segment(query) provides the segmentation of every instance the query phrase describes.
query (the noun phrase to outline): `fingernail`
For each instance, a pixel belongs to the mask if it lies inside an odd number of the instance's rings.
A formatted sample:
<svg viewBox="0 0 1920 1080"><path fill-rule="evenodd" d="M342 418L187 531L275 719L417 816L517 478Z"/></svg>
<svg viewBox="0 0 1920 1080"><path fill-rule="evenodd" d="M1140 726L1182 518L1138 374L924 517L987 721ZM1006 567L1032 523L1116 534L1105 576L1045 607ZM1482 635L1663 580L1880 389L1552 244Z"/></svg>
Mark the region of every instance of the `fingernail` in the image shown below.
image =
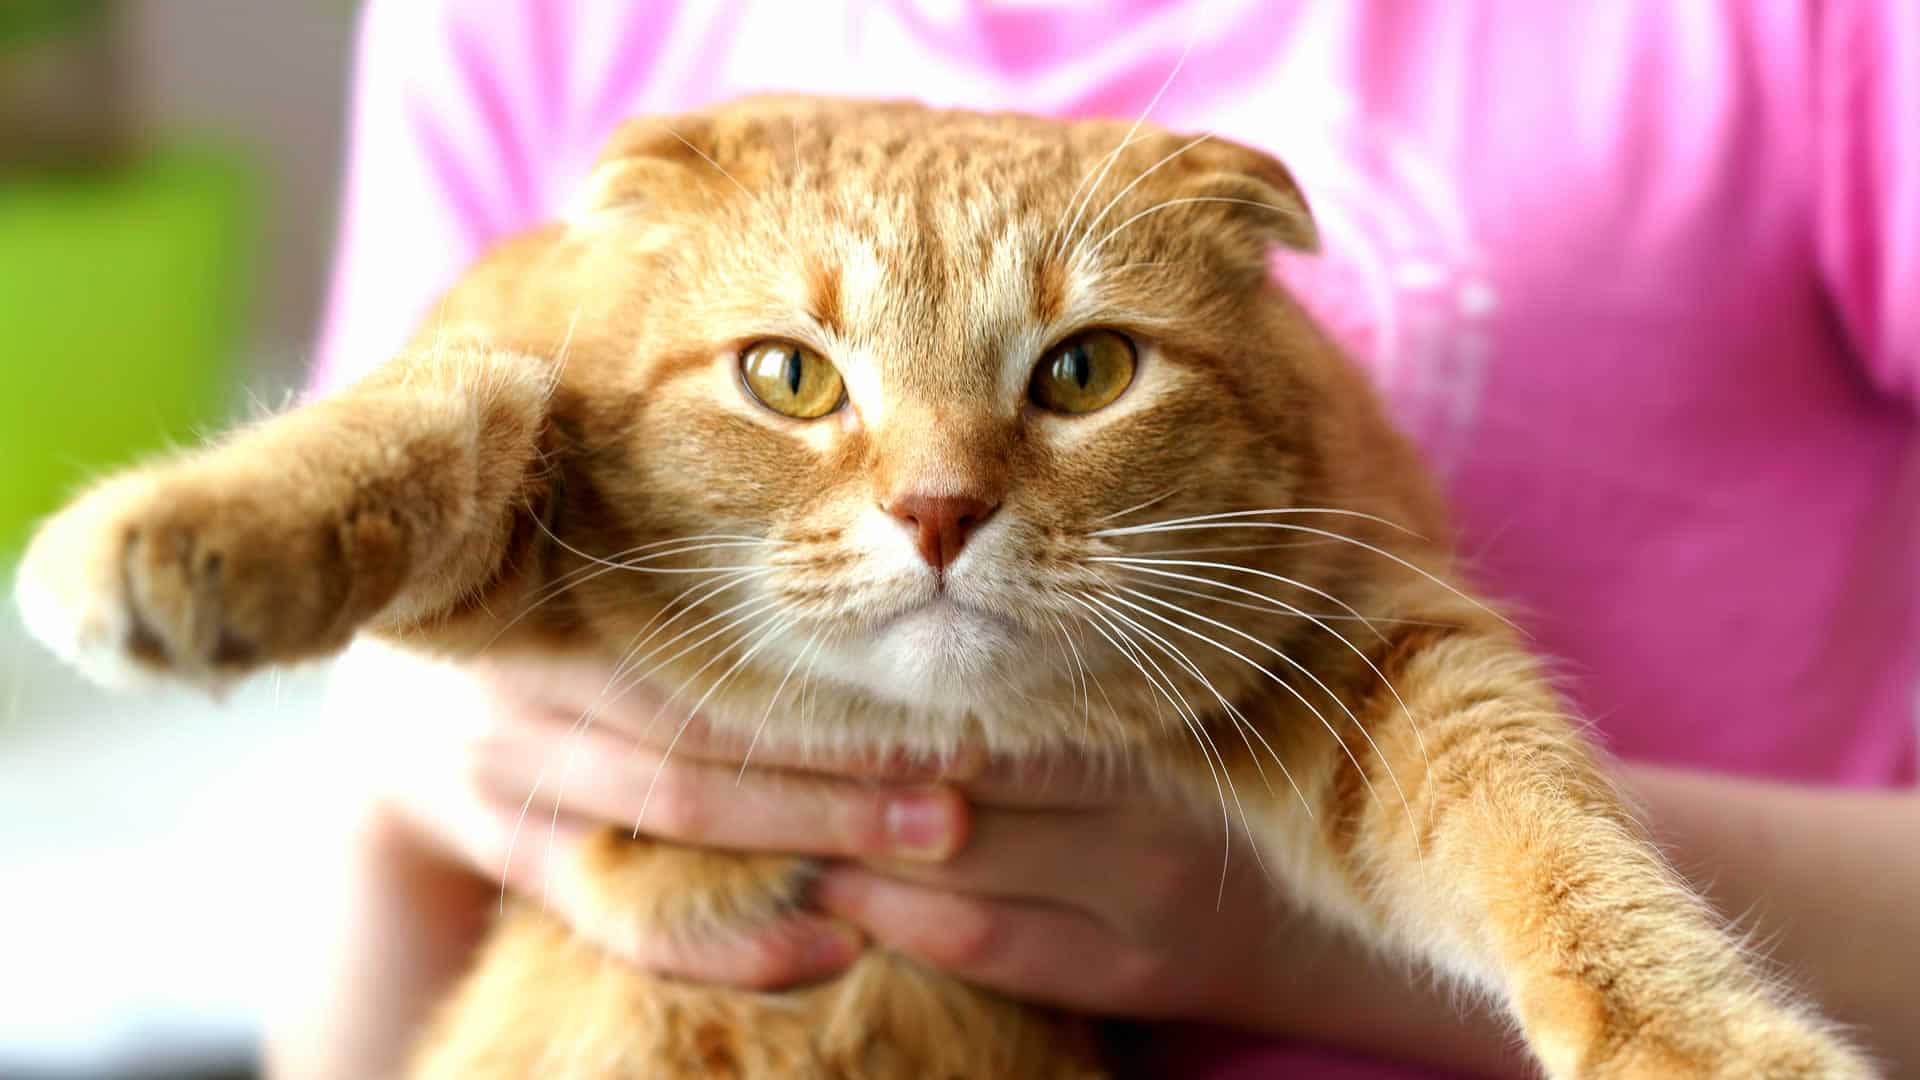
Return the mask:
<svg viewBox="0 0 1920 1080"><path fill-rule="evenodd" d="M835 921L825 923L825 932L813 935L806 949L806 964L812 970L826 972L838 971L856 960L865 945L864 938L851 926Z"/></svg>
<svg viewBox="0 0 1920 1080"><path fill-rule="evenodd" d="M895 855L929 861L938 861L950 855L954 842L955 822L950 800L933 791L926 791L895 797L888 805L885 812L885 824Z"/></svg>

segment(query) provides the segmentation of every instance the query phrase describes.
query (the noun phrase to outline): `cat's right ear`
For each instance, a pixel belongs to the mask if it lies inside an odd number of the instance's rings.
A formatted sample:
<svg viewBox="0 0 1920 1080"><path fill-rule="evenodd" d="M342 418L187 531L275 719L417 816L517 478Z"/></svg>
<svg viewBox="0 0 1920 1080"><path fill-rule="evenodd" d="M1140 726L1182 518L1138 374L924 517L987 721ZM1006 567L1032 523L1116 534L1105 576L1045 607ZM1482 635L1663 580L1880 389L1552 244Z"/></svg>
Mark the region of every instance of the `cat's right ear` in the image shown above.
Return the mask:
<svg viewBox="0 0 1920 1080"><path fill-rule="evenodd" d="M568 210L567 221L579 223L592 221L604 215L653 208L688 205L706 197L712 182L729 176L717 159L720 151L712 124L700 116L644 117L624 122L611 137Z"/></svg>

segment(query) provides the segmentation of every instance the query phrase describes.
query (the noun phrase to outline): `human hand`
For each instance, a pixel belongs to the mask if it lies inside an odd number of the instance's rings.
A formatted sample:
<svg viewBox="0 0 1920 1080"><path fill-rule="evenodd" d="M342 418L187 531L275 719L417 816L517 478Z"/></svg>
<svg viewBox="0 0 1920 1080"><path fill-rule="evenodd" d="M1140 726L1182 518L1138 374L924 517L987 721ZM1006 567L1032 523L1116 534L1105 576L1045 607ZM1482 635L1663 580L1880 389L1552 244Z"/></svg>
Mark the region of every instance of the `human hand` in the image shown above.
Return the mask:
<svg viewBox="0 0 1920 1080"><path fill-rule="evenodd" d="M706 981L775 988L827 977L852 962L862 945L851 925L877 943L1012 994L1098 1014L1261 1023L1270 961L1300 947L1283 939L1321 935L1280 906L1239 833L1225 867L1220 820L1170 805L1135 774L1062 757L1015 763L966 757L943 768L902 760L801 758L771 739L748 745L717 734L650 686L610 695L605 667L571 659L443 665L384 648L361 646L344 662L337 706L341 714L378 719L385 767L376 774L371 798L424 848L452 859L494 901L502 887L546 902L564 919L584 928L553 880L585 833L609 824L688 845L807 854L827 861L815 894L821 909L721 942L635 941L626 935L598 942L650 970Z"/></svg>
<svg viewBox="0 0 1920 1080"><path fill-rule="evenodd" d="M366 801L374 828L360 830L367 868L346 941L328 944L332 957L369 954L335 977L341 1000L305 1007L316 1045L345 1028L396 1042L465 968L503 888L547 902L563 920L585 927L550 883L585 833L610 824L675 842L721 848L812 854L824 860L813 911L719 942L599 940L640 967L703 981L776 988L828 977L851 963L867 940L1008 993L1097 1015L1196 1019L1393 1052L1383 1015L1413 1024L1401 1047L1421 1057L1477 1062L1501 1043L1463 1028L1452 1005L1280 903L1237 830L1223 881L1220 821L1168 804L1133 773L1096 771L1070 758L1012 763L965 757L938 774L923 763L875 759L803 760L764 742L740 768L747 747L663 707L665 695L646 688L607 702L605 669L582 663L447 665L361 645L343 663L333 714L357 723L354 746L380 747ZM598 704L595 721L576 734L575 720ZM299 1057L299 1032L277 1041Z"/></svg>
<svg viewBox="0 0 1920 1080"><path fill-rule="evenodd" d="M824 978L852 963L863 944L848 925L816 913L798 912L749 934L699 943L593 931L559 881L584 836L608 825L688 846L905 862L945 858L964 843L968 818L963 800L925 764L867 758L801 759L771 742L756 746L722 737L668 705L667 695L648 686L612 694L606 667L544 657L537 663L492 660L454 666L363 643L343 660L332 711L379 728L362 733L366 744L385 746L366 796L391 862L431 857L454 864L469 880L456 898L439 888L432 900L449 908L437 923L458 927L473 921L464 910L513 892L543 904L602 946L649 970L704 981L772 988Z"/></svg>

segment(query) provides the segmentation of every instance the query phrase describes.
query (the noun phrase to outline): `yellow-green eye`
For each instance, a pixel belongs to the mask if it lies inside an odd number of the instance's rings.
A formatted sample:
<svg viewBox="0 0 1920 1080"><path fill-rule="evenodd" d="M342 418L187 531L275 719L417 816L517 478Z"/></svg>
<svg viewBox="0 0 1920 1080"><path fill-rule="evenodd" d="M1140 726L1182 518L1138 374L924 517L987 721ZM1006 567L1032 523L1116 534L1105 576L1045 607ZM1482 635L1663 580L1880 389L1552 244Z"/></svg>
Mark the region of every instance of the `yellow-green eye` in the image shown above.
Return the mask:
<svg viewBox="0 0 1920 1080"><path fill-rule="evenodd" d="M1136 349L1132 341L1120 333L1108 330L1093 330L1074 336L1054 347L1037 366L1032 377L1029 392L1034 403L1052 411L1073 414L1089 413L1106 406L1120 396L1133 379L1137 361Z"/></svg>
<svg viewBox="0 0 1920 1080"><path fill-rule="evenodd" d="M814 419L834 411L844 399L844 388L840 374L824 357L802 345L784 341L764 341L750 346L741 355L742 379L750 393L760 402L775 412L798 419Z"/></svg>

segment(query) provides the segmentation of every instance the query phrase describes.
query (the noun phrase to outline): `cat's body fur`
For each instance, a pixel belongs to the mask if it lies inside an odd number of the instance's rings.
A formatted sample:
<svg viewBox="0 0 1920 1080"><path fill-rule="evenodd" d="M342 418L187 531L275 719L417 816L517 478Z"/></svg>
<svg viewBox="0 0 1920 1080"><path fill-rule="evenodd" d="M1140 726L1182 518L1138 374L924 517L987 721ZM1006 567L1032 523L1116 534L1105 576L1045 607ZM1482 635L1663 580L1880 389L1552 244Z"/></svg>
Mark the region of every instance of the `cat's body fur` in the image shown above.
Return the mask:
<svg viewBox="0 0 1920 1080"><path fill-rule="evenodd" d="M673 638L628 671L687 689L716 727L833 750L1078 752L1138 771L1178 801L1257 839L1265 865L1298 901L1384 947L1499 995L1552 1077L1861 1077L1871 1070L1754 963L1665 865L1620 803L1514 630L1458 592L1439 499L1360 376L1268 279L1269 248L1313 244L1312 224L1283 169L1260 154L1220 143L1125 127L806 100L759 100L622 131L571 219L504 245L458 284L405 354L351 389L188 456L108 480L47 526L26 560L21 596L36 631L84 667L211 681L335 651L362 629L456 654L490 645L602 652ZM882 954L811 990L765 995L656 980L595 952L535 909L511 912L421 1047L419 1076L1097 1076L1076 1025ZM608 834L565 882L608 927L635 933L722 933L802 899L803 860L688 851ZM1135 385L1100 413L1053 417L1025 404L1025 375L1048 345L1087 325L1120 328L1145 343ZM762 338L801 339L840 367L852 405L814 422L776 417L741 393L733 355ZM882 507L917 491L982 496L1000 507L945 574L927 570ZM626 558L688 575L616 572L596 561ZM805 661L805 725L789 679Z"/></svg>

